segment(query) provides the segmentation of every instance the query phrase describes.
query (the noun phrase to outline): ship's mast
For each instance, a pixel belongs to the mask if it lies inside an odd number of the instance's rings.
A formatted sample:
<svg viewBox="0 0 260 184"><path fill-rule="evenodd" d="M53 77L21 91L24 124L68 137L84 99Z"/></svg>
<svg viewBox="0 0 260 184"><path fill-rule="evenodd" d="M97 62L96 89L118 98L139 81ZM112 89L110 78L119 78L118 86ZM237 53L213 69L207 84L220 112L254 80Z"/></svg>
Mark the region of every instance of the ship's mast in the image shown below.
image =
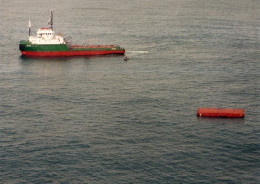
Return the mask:
<svg viewBox="0 0 260 184"><path fill-rule="evenodd" d="M50 13L51 11L51 15L48 23L49 24L51 29L53 30L53 11L51 9Z"/></svg>
<svg viewBox="0 0 260 184"><path fill-rule="evenodd" d="M31 35L31 21L29 19L28 23L28 27L30 28L28 28L29 32L29 38Z"/></svg>

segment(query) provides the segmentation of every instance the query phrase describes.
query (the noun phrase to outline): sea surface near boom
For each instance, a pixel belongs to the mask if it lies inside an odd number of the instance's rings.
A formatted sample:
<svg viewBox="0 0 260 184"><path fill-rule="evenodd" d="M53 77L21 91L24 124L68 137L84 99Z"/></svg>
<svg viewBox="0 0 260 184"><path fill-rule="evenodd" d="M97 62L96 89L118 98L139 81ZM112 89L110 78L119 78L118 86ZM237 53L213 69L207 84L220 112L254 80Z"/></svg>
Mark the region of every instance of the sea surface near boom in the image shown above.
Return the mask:
<svg viewBox="0 0 260 184"><path fill-rule="evenodd" d="M119 184L131 183L136 184L255 184L259 183L259 129L259 96L259 48L260 44L259 29L259 1L255 0L136 0L127 1L117 0L64 0L60 1L28 0L2 0L0 9L0 184L45 184L54 183L75 184L79 183L100 184L106 183ZM46 27L50 7L55 10L53 31L63 33L64 39L71 34L74 44L86 44L86 38L92 44L119 45L127 50L125 55L54 57L23 57L17 47L20 40L28 41L28 32L26 22L29 18L32 22L32 35L36 36L37 28ZM245 118L200 118L196 116L197 107L240 108L245 110ZM124 62L126 55L130 60Z"/></svg>

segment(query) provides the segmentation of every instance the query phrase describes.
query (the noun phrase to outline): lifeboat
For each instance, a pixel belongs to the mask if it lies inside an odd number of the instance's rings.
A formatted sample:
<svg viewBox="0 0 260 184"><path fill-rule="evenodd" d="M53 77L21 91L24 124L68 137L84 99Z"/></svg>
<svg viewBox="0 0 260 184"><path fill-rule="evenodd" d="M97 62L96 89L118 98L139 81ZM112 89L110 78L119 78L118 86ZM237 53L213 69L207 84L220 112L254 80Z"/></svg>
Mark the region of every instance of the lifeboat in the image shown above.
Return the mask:
<svg viewBox="0 0 260 184"><path fill-rule="evenodd" d="M245 109L231 109L215 108L198 108L197 112L197 116L202 117L208 117L225 118L244 118L245 113L244 110Z"/></svg>

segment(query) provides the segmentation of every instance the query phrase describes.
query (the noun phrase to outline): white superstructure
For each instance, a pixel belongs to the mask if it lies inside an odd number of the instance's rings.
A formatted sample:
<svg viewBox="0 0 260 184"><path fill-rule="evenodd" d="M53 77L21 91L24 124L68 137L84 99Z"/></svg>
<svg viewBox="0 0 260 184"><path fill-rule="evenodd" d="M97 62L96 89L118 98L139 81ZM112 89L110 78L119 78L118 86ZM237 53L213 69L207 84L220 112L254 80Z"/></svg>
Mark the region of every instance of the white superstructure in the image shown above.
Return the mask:
<svg viewBox="0 0 260 184"><path fill-rule="evenodd" d="M64 38L63 38L61 34L57 35L55 35L55 32L50 28L39 28L37 32L37 36L29 36L29 41L33 44L65 44Z"/></svg>
<svg viewBox="0 0 260 184"><path fill-rule="evenodd" d="M28 23L29 29L29 42L31 42L33 44L65 44L65 41L61 34L55 35L55 32L53 30L53 13L51 10L51 15L50 19L48 23L51 26L48 28L39 28L37 31L37 36L31 36L31 22L30 19Z"/></svg>

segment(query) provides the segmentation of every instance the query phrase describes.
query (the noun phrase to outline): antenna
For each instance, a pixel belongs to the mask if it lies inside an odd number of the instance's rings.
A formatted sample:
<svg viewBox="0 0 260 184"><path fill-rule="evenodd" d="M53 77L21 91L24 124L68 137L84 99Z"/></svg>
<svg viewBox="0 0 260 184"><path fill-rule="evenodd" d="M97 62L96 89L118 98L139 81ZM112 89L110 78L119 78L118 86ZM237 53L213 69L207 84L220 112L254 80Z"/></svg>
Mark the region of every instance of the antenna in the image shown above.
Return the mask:
<svg viewBox="0 0 260 184"><path fill-rule="evenodd" d="M51 12L50 18L48 24L49 24L51 29L53 30L53 11L51 9L50 14Z"/></svg>

